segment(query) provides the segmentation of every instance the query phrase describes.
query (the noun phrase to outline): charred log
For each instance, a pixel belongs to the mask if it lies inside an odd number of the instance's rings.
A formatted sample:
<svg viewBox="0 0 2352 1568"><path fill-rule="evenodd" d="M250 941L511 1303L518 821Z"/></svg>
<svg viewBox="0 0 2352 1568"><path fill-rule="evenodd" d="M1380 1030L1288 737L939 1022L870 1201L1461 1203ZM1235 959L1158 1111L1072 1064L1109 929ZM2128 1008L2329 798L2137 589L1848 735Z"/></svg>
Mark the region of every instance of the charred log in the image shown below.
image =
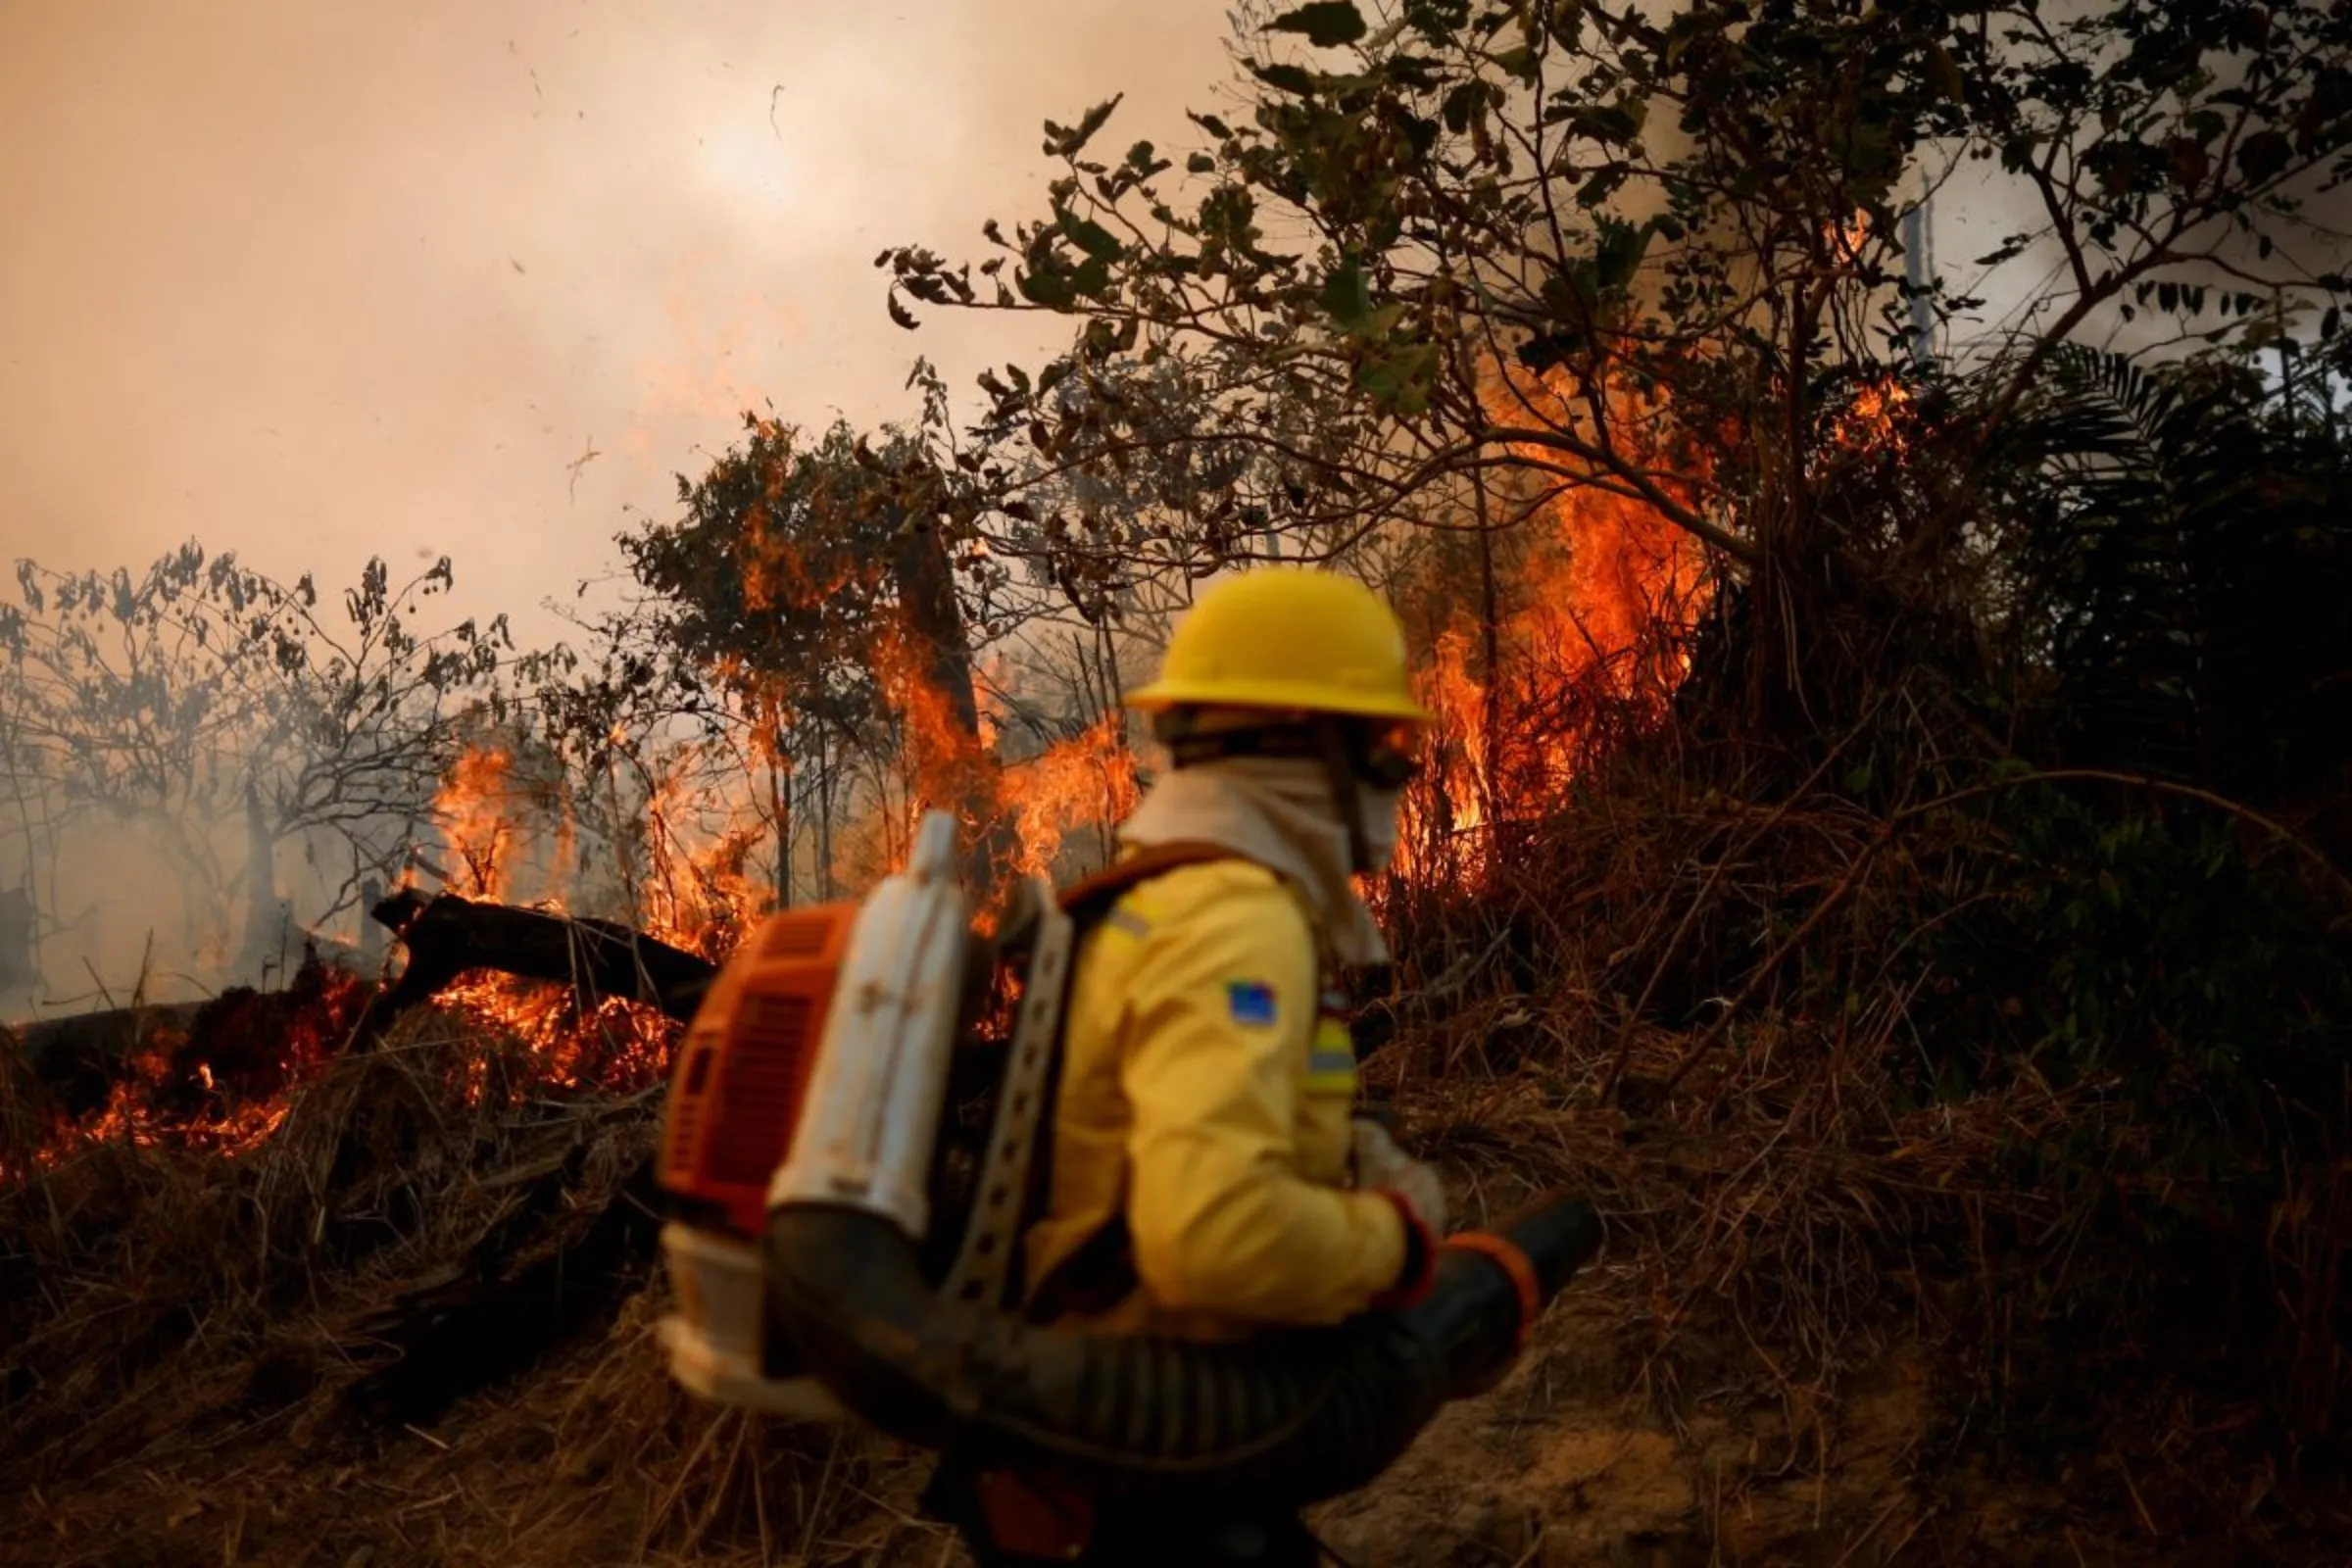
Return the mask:
<svg viewBox="0 0 2352 1568"><path fill-rule="evenodd" d="M239 986L204 1002L115 1008L0 1029L0 1040L49 1111L75 1120L105 1107L117 1085L136 1071L153 1078L152 1105L168 1113L196 1114L232 1101L267 1098L309 1062L346 1047L360 1028L373 986L312 956L285 990L266 993Z"/></svg>
<svg viewBox="0 0 2352 1568"><path fill-rule="evenodd" d="M469 971L490 970L570 986L584 1005L612 997L650 1004L681 1023L690 1020L718 966L706 958L612 921L574 917L468 900L451 893L430 897L405 889L375 905L371 916L394 933L408 951L409 963L401 978L384 996L381 1011L389 1018L422 1002Z"/></svg>
<svg viewBox="0 0 2352 1568"><path fill-rule="evenodd" d="M405 890L374 905L373 917L403 943L410 960L398 983L383 991L311 951L285 990L264 992L239 986L210 1001L115 1008L0 1028L0 1068L22 1078L48 1113L76 1121L106 1107L117 1086L137 1072L153 1080L152 1108L169 1113L196 1115L225 1103L274 1095L302 1068L325 1055L362 1046L396 1018L470 971L487 970L570 986L584 1007L610 997L644 1003L682 1022L689 1020L718 966L709 960L622 925Z"/></svg>

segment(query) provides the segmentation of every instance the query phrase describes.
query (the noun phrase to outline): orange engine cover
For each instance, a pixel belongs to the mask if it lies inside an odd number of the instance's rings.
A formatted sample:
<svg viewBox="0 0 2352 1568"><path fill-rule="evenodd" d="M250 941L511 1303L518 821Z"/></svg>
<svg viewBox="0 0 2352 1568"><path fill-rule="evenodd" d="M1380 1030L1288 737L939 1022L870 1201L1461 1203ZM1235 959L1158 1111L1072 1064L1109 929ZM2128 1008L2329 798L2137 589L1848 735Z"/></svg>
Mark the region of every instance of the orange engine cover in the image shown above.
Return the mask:
<svg viewBox="0 0 2352 1568"><path fill-rule="evenodd" d="M858 905L845 903L779 913L763 922L715 978L688 1030L671 1083L659 1178L671 1193L715 1206L731 1230L756 1239L763 1229L767 1183L789 1149Z"/></svg>

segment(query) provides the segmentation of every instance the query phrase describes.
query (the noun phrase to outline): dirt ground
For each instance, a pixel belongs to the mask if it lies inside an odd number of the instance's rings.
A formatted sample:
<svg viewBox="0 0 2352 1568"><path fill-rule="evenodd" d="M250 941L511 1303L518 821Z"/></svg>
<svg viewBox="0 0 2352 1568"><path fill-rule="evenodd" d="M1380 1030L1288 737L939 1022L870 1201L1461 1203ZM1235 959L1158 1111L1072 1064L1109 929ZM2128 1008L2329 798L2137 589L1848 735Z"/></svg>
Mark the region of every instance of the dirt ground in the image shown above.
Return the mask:
<svg viewBox="0 0 2352 1568"><path fill-rule="evenodd" d="M227 1568L275 1564L361 1568L631 1563L943 1568L968 1560L948 1535L913 1515L921 1460L856 1435L776 1429L696 1408L662 1379L649 1334L656 1293L647 1293L614 1325L507 1388L470 1396L434 1423L359 1434L297 1412L243 1425L197 1421L115 1471L50 1490L16 1489L1 1506L0 1561L31 1568ZM2106 1490L1995 1488L1929 1467L1930 1364L1917 1345L1897 1346L1850 1383L1836 1408L1802 1408L1739 1376L1689 1399L1679 1424L1655 1414L1617 1290L1598 1276L1548 1314L1521 1366L1493 1394L1449 1408L1379 1485L1317 1509L1313 1521L1337 1558L1352 1568L1746 1568L1918 1564L2089 1565L2230 1561L2211 1546L2171 1548L2140 1508L2118 1514Z"/></svg>

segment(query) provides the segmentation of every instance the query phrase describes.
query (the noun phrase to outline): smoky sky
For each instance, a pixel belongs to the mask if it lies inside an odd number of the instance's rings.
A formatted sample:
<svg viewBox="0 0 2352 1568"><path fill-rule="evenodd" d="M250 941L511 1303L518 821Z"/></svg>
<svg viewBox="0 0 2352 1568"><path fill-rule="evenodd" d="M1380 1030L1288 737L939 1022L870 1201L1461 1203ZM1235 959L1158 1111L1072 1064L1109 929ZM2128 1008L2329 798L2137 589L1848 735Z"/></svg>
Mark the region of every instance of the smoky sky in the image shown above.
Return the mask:
<svg viewBox="0 0 2352 1568"><path fill-rule="evenodd" d="M563 630L538 605L616 566L615 530L674 509L673 473L700 471L753 407L805 425L910 418L909 363L928 354L958 387L989 360L1031 356L1067 330L1053 318L929 315L913 334L887 321L874 253L902 241L976 258L982 220L1039 216L1054 168L1039 150L1041 122L1125 92L1103 143L1198 144L1183 108L1230 107L1226 0L664 0L660 6L602 0L4 0L0 12L0 553L69 568L139 565L190 536L273 573L348 583L370 553L415 570L444 551L456 559L459 612L512 612L526 642ZM1947 282L1978 285L1971 263L2031 210L1979 167L1937 198L1936 247ZM1986 288L1989 325L2049 283L2050 257L2030 255Z"/></svg>
<svg viewBox="0 0 2352 1568"><path fill-rule="evenodd" d="M554 634L537 604L614 564L610 536L636 514L668 514L676 471L697 472L753 407L807 425L911 417L910 361L927 353L959 384L989 360L1028 355L1060 335L1048 320L935 316L914 334L889 324L874 253L904 241L978 258L981 221L1045 212L1041 123L1126 92L1104 141L1187 142L1184 107L1210 108L1226 73L1224 0L10 0L0 23L0 557L74 568L140 564L189 536L274 573L348 582L370 553L399 568L453 555L464 612L512 611L527 635Z"/></svg>

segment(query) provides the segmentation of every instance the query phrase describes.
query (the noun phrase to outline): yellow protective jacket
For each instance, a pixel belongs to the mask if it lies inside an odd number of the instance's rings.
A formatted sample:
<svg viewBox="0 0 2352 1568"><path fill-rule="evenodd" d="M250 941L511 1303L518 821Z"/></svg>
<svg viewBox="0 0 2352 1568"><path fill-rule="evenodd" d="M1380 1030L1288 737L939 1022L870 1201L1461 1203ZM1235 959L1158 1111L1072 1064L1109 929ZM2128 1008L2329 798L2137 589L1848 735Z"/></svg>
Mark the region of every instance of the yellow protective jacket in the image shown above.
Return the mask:
<svg viewBox="0 0 2352 1568"><path fill-rule="evenodd" d="M1356 1065L1346 1027L1325 1007L1330 992L1308 906L1273 872L1249 860L1223 859L1161 872L1124 893L1085 939L1071 988L1046 1209L1027 1235L1028 1279L1045 1289L1041 1314L1110 1331L1229 1340L1263 1324L1330 1324L1357 1312L1397 1283L1408 1253L1403 1218L1384 1196L1348 1190ZM1071 1274L1104 1276L1118 1283L1088 1305L1052 1306Z"/></svg>

